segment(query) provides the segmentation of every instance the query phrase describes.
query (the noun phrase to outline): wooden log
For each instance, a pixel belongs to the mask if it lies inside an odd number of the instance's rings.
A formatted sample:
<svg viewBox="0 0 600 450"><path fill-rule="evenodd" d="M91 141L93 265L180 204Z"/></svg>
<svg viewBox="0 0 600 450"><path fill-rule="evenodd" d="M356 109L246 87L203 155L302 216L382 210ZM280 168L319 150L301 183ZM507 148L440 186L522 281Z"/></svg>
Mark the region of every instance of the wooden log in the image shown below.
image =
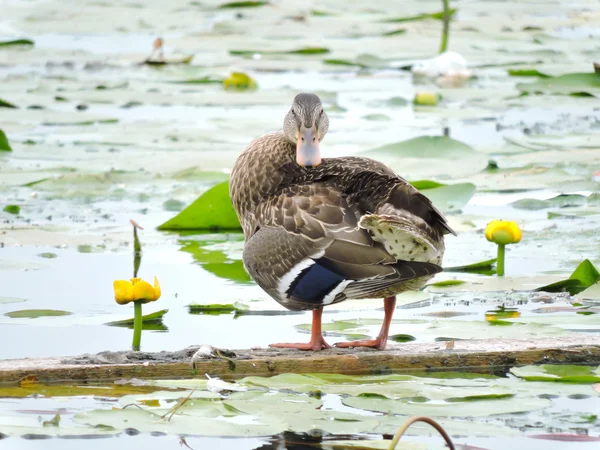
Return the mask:
<svg viewBox="0 0 600 450"><path fill-rule="evenodd" d="M109 382L124 378L164 379L202 377L206 374L224 379L234 379L252 375L268 376L284 373L307 373L382 374L400 372L433 371L464 371L502 375L512 367L533 364L600 364L600 335L582 335L576 336L521 340L483 340L455 341L453 349L448 349L445 342L412 344L390 344L388 349L384 351L365 349L331 349L316 353L287 349L267 349L235 350L232 357L210 357L196 361L194 369L191 363L192 356L199 347L191 347L175 352L146 353L142 352L103 352L96 355L85 355L74 357L31 358L7 360L0 360L0 384L13 384L28 376L35 376L41 383L68 382ZM231 351L222 351L226 356Z"/></svg>

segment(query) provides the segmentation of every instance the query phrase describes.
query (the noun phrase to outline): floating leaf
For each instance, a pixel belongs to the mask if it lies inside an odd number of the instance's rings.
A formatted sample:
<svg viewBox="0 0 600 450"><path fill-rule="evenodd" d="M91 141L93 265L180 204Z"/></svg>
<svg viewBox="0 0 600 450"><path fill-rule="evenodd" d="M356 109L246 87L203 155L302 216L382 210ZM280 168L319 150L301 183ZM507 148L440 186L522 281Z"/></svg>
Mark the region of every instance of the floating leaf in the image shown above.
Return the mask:
<svg viewBox="0 0 600 450"><path fill-rule="evenodd" d="M57 254L50 252L44 252L37 255L38 256L43 258L52 259L57 258L58 256Z"/></svg>
<svg viewBox="0 0 600 450"><path fill-rule="evenodd" d="M419 180L415 181L411 181L410 184L414 187L419 190L423 190L432 189L444 186L446 186L446 184L439 183L431 180Z"/></svg>
<svg viewBox="0 0 600 450"><path fill-rule="evenodd" d="M223 9L234 8L244 8L257 7L267 5L270 3L267 1L236 1L232 2L225 3L219 6L219 8Z"/></svg>
<svg viewBox="0 0 600 450"><path fill-rule="evenodd" d="M235 313L244 312L248 310L247 306L237 302L234 304L194 304L188 305L188 311L190 314L215 315Z"/></svg>
<svg viewBox="0 0 600 450"><path fill-rule="evenodd" d="M311 55L326 54L330 52L329 48L319 47L304 47L304 48L282 51L275 51L253 50L231 50L228 52L232 55L245 56L252 56L256 54L271 55Z"/></svg>
<svg viewBox="0 0 600 450"><path fill-rule="evenodd" d="M223 81L223 85L225 89L248 90L256 89L257 85L255 80L246 74L239 72L233 72L230 76Z"/></svg>
<svg viewBox="0 0 600 450"><path fill-rule="evenodd" d="M530 83L520 83L515 86L523 93L534 94L542 94L588 96L600 96L600 74L592 73L572 73L543 79Z"/></svg>
<svg viewBox="0 0 600 450"><path fill-rule="evenodd" d="M493 268L497 260L496 258L491 259L475 263L464 265L445 268L444 269L445 272L464 272L485 274L489 274L489 272L495 273L495 270Z"/></svg>
<svg viewBox="0 0 600 450"><path fill-rule="evenodd" d="M190 64L194 57L194 55L188 55L190 56L182 57L177 59L159 60L144 60L141 64L145 65L154 66L177 65L186 64Z"/></svg>
<svg viewBox="0 0 600 450"><path fill-rule="evenodd" d="M170 310L165 309L153 313L147 314L142 316L142 324L161 324L164 316ZM111 326L126 327L133 327L134 321L133 317L130 319L120 320L106 323L105 325Z"/></svg>
<svg viewBox="0 0 600 450"><path fill-rule="evenodd" d="M3 211L9 213L9 214L18 215L20 212L20 206L18 205L6 205L3 209Z"/></svg>
<svg viewBox="0 0 600 450"><path fill-rule="evenodd" d="M6 135L3 130L0 129L0 151L12 151L12 149L8 141L8 139Z"/></svg>
<svg viewBox="0 0 600 450"><path fill-rule="evenodd" d="M5 313L5 316L12 318L37 318L41 317L62 316L70 315L73 313L66 311L61 310L41 309L30 309L28 310L22 310Z"/></svg>
<svg viewBox="0 0 600 450"><path fill-rule="evenodd" d="M413 104L423 106L436 106L441 98L439 94L431 92L417 92L413 99Z"/></svg>
<svg viewBox="0 0 600 450"><path fill-rule="evenodd" d="M190 79L189 80L175 81L172 83L181 84L222 84L225 80L221 78L215 78L211 76L205 76L205 77Z"/></svg>
<svg viewBox="0 0 600 450"><path fill-rule="evenodd" d="M33 46L35 42L29 39L15 39L17 40L1 41L0 42L0 47L23 46Z"/></svg>
<svg viewBox="0 0 600 450"><path fill-rule="evenodd" d="M391 23L397 23L415 21L429 19L444 20L444 11L439 11L441 12L418 14L420 15L405 17L398 17L384 20L384 22ZM448 14L450 18L455 14L457 10L453 8L448 11Z"/></svg>
<svg viewBox="0 0 600 450"><path fill-rule="evenodd" d="M229 182L227 181L218 184L209 189L190 205L174 217L158 227L159 230L240 230L241 228L236 214L231 203L229 195Z"/></svg>
<svg viewBox="0 0 600 450"><path fill-rule="evenodd" d="M382 33L382 35L387 37L391 36L402 35L400 34L404 34L408 31L404 28L399 28L397 29Z"/></svg>
<svg viewBox="0 0 600 450"><path fill-rule="evenodd" d="M551 76L541 72L535 69L508 69L507 73L511 76L520 77L534 77L547 78L551 78Z"/></svg>
<svg viewBox="0 0 600 450"><path fill-rule="evenodd" d="M553 292L568 292L572 295L575 295L585 290L600 281L600 273L590 261L586 259L578 266L568 279L559 281L536 289L536 291Z"/></svg>
<svg viewBox="0 0 600 450"><path fill-rule="evenodd" d="M527 366L513 368L509 371L514 375L528 381L568 382L581 383L595 383L600 382L600 372L589 366L573 365L531 365Z"/></svg>
<svg viewBox="0 0 600 450"><path fill-rule="evenodd" d="M389 336L389 338L388 339L394 342L410 342L415 340L417 339L413 336L406 334L396 334Z"/></svg>
<svg viewBox="0 0 600 450"><path fill-rule="evenodd" d="M11 108L16 108L18 107L13 104L8 102L1 99L0 100L0 107Z"/></svg>
<svg viewBox="0 0 600 450"><path fill-rule="evenodd" d="M445 281L441 281L429 284L428 286L441 287L455 286L465 284L466 282L462 280L443 280Z"/></svg>
<svg viewBox="0 0 600 450"><path fill-rule="evenodd" d="M554 433L552 434L544 434L528 435L529 438L548 440L558 441L565 442L600 442L600 437L580 434Z"/></svg>
<svg viewBox="0 0 600 450"><path fill-rule="evenodd" d="M421 136L412 139L382 146L377 148L366 151L362 154L385 155L399 157L455 159L462 158L479 154L473 148L461 142L445 136Z"/></svg>

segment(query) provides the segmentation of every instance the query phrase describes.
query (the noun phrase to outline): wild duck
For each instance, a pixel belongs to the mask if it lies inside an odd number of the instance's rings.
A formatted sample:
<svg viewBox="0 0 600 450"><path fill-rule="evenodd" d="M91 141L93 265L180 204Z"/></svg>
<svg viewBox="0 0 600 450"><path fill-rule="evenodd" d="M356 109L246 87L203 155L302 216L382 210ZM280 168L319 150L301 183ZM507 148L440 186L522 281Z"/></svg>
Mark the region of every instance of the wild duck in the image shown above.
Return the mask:
<svg viewBox="0 0 600 450"><path fill-rule="evenodd" d="M337 343L337 347L363 347L385 348L398 293L422 288L429 279L442 270L440 266L445 249L444 234L455 234L440 211L422 194L404 179L379 161L363 157L321 158L320 144L329 129L329 120L317 95L303 93L296 96L285 118L282 131L267 134L251 142L236 160L230 179L230 196L242 226L245 239L243 261L245 268L258 285L288 310L312 310L312 329L310 343L277 343L270 346L315 351L330 347L322 337L321 322L323 307L351 299L383 298L385 317L377 339Z"/></svg>

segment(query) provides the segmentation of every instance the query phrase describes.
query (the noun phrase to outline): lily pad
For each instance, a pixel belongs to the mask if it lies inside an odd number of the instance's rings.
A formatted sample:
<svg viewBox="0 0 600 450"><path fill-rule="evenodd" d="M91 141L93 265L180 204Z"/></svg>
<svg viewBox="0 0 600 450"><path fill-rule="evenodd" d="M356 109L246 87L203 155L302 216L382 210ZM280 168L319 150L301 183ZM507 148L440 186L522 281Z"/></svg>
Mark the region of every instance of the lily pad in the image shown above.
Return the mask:
<svg viewBox="0 0 600 450"><path fill-rule="evenodd" d="M229 314L235 312L243 312L249 309L246 305L237 302L234 304L192 304L188 305L188 312L191 314L203 314L212 315Z"/></svg>
<svg viewBox="0 0 600 450"><path fill-rule="evenodd" d="M572 365L543 365L535 366L531 365L522 367L512 368L509 372L518 377L530 381L568 382L579 383L595 383L600 382L600 371L596 368L588 366Z"/></svg>
<svg viewBox="0 0 600 450"><path fill-rule="evenodd" d="M223 9L236 8L246 8L257 7L267 5L270 3L267 1L236 1L232 2L225 3L219 6L219 8Z"/></svg>
<svg viewBox="0 0 600 450"><path fill-rule="evenodd" d="M536 291L553 292L568 292L572 295L575 295L589 288L600 281L600 273L590 261L586 259L578 266L568 279L559 281L536 289Z"/></svg>
<svg viewBox="0 0 600 450"><path fill-rule="evenodd" d="M0 47L4 47L23 46L33 46L35 42L29 39L14 39L16 40L0 41Z"/></svg>
<svg viewBox="0 0 600 450"><path fill-rule="evenodd" d="M18 205L6 205L3 209L3 211L9 213L9 214L18 215L20 212L20 206Z"/></svg>
<svg viewBox="0 0 600 450"><path fill-rule="evenodd" d="M540 93L544 94L586 96L600 96L600 74L592 73L574 73L546 78L530 83L520 83L515 86L523 93L534 94Z"/></svg>
<svg viewBox="0 0 600 450"><path fill-rule="evenodd" d="M547 78L551 78L551 76L541 72L536 69L508 69L507 73L511 76L520 77L532 77Z"/></svg>
<svg viewBox="0 0 600 450"><path fill-rule="evenodd" d="M246 283L252 280L246 271L241 260L230 258L226 253L219 249L211 248L210 243L204 243L200 241L183 239L179 241L182 251L190 253L197 262L206 270L219 277L241 283Z"/></svg>
<svg viewBox="0 0 600 450"><path fill-rule="evenodd" d="M189 79L187 80L175 81L172 83L181 84L222 84L224 80L223 78L215 78L211 76L205 76L205 77Z"/></svg>
<svg viewBox="0 0 600 450"><path fill-rule="evenodd" d="M11 108L16 108L18 107L13 104L8 102L0 98L0 107Z"/></svg>
<svg viewBox="0 0 600 450"><path fill-rule="evenodd" d="M164 316L169 310L167 308L162 310L148 314L142 316L142 324L161 324ZM109 326L128 327L133 327L134 322L133 318L124 320L109 322L105 324Z"/></svg>
<svg viewBox="0 0 600 450"><path fill-rule="evenodd" d="M3 130L0 129L0 151L12 151L12 149L8 141L8 139L6 135Z"/></svg>
<svg viewBox="0 0 600 450"><path fill-rule="evenodd" d="M437 208L446 213L457 212L466 206L476 191L476 186L471 183L458 183L460 184L446 185L435 188L428 189L423 192L432 202Z"/></svg>
<svg viewBox="0 0 600 450"><path fill-rule="evenodd" d="M41 309L29 309L27 310L22 310L5 313L5 316L12 318L37 318L41 317L64 316L70 315L73 313L66 311L61 310Z"/></svg>
<svg viewBox="0 0 600 450"><path fill-rule="evenodd" d="M444 287L461 285L466 283L465 281L461 280L446 280L442 281L429 284L429 286L440 287Z"/></svg>
<svg viewBox="0 0 600 450"><path fill-rule="evenodd" d="M223 182L214 186L204 193L195 201L176 216L159 226L158 230L240 230L241 228L236 214L231 203L229 195L229 182Z"/></svg>
<svg viewBox="0 0 600 450"><path fill-rule="evenodd" d="M391 23L398 23L416 21L430 19L443 20L444 16L444 11L441 11L433 13L426 13L413 16L403 17L397 17L383 20L384 22ZM449 17L452 17L456 13L457 9L452 8L448 12Z"/></svg>
<svg viewBox="0 0 600 450"><path fill-rule="evenodd" d="M486 274L486 275L495 273L494 266L496 264L497 258L491 259L466 265L456 266L444 268L444 272L466 272L471 273Z"/></svg>
<svg viewBox="0 0 600 450"><path fill-rule="evenodd" d="M384 155L399 157L429 158L455 159L478 154L478 152L468 145L446 136L422 136L408 140L386 145L363 152L363 154Z"/></svg>
<svg viewBox="0 0 600 450"><path fill-rule="evenodd" d="M313 55L326 54L330 52L329 48L319 47L304 47L298 49L279 51L251 50L231 50L228 52L232 55L245 56L252 56L256 54L271 55Z"/></svg>

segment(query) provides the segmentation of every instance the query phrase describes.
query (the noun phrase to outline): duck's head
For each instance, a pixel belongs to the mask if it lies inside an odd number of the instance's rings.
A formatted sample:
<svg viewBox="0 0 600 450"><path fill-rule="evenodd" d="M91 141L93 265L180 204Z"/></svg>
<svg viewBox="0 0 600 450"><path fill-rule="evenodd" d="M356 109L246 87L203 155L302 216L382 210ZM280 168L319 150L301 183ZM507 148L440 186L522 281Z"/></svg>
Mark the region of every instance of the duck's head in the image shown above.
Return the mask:
<svg viewBox="0 0 600 450"><path fill-rule="evenodd" d="M319 143L324 137L328 130L329 122L327 115L325 114L320 100L318 96L314 94L301 93L294 98L292 106L290 110L287 114L284 121L284 131L285 135L296 147L296 162L301 166L309 168L318 166L321 162Z"/></svg>

